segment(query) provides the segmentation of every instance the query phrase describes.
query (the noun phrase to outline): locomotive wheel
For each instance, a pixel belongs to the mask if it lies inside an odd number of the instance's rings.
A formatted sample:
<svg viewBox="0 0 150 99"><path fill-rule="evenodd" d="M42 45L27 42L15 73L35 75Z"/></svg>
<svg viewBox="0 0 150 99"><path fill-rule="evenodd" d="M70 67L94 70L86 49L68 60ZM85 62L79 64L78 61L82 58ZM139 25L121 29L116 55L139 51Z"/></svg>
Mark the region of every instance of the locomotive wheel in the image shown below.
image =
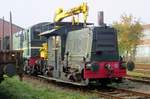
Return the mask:
<svg viewBox="0 0 150 99"><path fill-rule="evenodd" d="M101 87L106 87L107 85L108 84L112 81L109 79L103 79L99 80L99 82Z"/></svg>
<svg viewBox="0 0 150 99"><path fill-rule="evenodd" d="M27 61L26 61L23 69L25 73L26 74L30 74L31 72L30 66L29 66Z"/></svg>
<svg viewBox="0 0 150 99"><path fill-rule="evenodd" d="M31 68L31 74L35 76L43 74L42 73L42 71L39 66L35 65Z"/></svg>
<svg viewBox="0 0 150 99"><path fill-rule="evenodd" d="M37 75L37 71L34 65L31 69L31 75L37 76L35 75Z"/></svg>
<svg viewBox="0 0 150 99"><path fill-rule="evenodd" d="M114 82L118 83L122 83L123 79L124 78L120 77L114 80L116 81Z"/></svg>
<svg viewBox="0 0 150 99"><path fill-rule="evenodd" d="M24 66L24 70L25 74L30 74L31 72L30 68L28 66Z"/></svg>
<svg viewBox="0 0 150 99"><path fill-rule="evenodd" d="M101 82L100 86L102 87L106 87L107 85L107 83L105 82Z"/></svg>

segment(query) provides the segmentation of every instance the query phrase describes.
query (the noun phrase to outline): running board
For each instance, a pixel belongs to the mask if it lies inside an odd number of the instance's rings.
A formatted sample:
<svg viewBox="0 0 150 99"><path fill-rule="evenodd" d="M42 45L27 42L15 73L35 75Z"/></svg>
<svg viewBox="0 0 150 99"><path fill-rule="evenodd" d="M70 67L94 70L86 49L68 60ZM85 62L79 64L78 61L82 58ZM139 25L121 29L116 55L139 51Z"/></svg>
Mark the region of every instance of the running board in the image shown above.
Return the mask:
<svg viewBox="0 0 150 99"><path fill-rule="evenodd" d="M69 81L65 81L60 79L49 77L44 76L40 75L37 76L41 78L42 78L53 81L64 83L73 85L82 86L87 86L87 84L79 83Z"/></svg>

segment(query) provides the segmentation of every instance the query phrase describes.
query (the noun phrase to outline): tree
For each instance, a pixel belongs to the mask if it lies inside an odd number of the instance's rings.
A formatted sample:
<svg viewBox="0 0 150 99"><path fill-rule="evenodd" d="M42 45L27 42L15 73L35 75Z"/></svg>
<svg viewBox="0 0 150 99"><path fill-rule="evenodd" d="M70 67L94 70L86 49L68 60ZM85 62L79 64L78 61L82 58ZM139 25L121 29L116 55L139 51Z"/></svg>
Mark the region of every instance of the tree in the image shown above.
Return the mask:
<svg viewBox="0 0 150 99"><path fill-rule="evenodd" d="M129 58L129 57L133 59L134 59L136 51L137 46L140 42L141 41L141 37L143 37L142 30L142 26L139 20L138 20L131 15L129 15L129 16L125 14L121 16L121 20L119 22L115 22L113 23L113 27L116 28L117 32L118 30L118 39L119 49L119 53L127 58Z"/></svg>

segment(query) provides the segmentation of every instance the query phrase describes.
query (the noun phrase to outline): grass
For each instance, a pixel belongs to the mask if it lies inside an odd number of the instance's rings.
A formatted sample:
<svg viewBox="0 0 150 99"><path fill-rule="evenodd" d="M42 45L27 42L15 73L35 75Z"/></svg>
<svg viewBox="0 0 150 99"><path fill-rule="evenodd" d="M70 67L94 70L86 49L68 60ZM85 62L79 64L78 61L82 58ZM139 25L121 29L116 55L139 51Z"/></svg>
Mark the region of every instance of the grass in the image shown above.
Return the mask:
<svg viewBox="0 0 150 99"><path fill-rule="evenodd" d="M0 99L100 99L96 96L92 95L83 94L82 92L82 94L78 92L73 91L69 92L62 89L61 90L57 88L56 89L54 88L47 88L41 85L33 85L26 82L20 82L17 77L13 77L15 78L6 78L0 85Z"/></svg>

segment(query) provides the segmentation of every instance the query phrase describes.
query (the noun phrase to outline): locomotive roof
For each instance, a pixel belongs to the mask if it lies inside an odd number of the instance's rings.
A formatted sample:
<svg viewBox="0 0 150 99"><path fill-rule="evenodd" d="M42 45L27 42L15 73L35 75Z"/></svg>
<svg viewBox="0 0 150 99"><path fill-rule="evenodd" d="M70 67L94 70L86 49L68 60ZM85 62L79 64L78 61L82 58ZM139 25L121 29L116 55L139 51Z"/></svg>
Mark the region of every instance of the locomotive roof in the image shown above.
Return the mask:
<svg viewBox="0 0 150 99"><path fill-rule="evenodd" d="M55 23L51 23L51 25L54 24L52 25L61 26L66 26L70 25L68 26L72 25L72 22L57 22ZM75 24L74 25L78 26L76 25L80 26L84 26L84 23L80 23L82 22ZM93 23L86 23L86 25L93 25Z"/></svg>
<svg viewBox="0 0 150 99"><path fill-rule="evenodd" d="M72 22L58 22L56 23L52 23L48 25L51 25L53 28L50 30L46 31L39 34L41 36L49 36L60 35L66 33L70 31L77 30L83 28L84 28L84 23L80 23L73 25L72 26ZM88 23L85 25L94 25L92 23Z"/></svg>
<svg viewBox="0 0 150 99"><path fill-rule="evenodd" d="M41 22L36 24L35 24L28 27L29 28L31 28L41 25L45 26L44 25L50 24L50 22Z"/></svg>

